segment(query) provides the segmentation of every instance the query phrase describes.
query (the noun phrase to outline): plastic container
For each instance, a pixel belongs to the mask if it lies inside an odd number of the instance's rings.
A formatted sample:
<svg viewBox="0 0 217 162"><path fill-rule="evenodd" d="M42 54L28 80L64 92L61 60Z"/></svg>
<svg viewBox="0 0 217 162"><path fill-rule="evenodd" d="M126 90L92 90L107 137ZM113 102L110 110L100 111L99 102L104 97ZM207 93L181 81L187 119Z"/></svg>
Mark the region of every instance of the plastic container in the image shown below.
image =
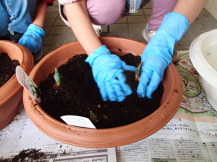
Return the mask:
<svg viewBox="0 0 217 162"><path fill-rule="evenodd" d="M214 29L199 36L191 43L189 51L190 58L193 65L199 74L201 79L202 84L204 88L206 95L207 98L211 106L216 110L217 110L217 29Z"/></svg>

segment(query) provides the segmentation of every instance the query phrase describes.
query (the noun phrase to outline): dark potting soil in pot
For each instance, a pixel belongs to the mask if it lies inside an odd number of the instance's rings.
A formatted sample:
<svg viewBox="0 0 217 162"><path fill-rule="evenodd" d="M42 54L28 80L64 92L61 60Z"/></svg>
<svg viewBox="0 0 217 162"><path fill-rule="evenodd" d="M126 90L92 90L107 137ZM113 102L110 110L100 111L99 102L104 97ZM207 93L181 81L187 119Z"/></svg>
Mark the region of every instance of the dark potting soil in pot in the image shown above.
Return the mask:
<svg viewBox="0 0 217 162"><path fill-rule="evenodd" d="M18 60L11 60L9 56L5 53L0 53L0 87L6 83L15 73L16 66L20 65L19 64Z"/></svg>
<svg viewBox="0 0 217 162"><path fill-rule="evenodd" d="M133 94L129 96L122 102L118 102L102 101L100 93L98 88L93 78L91 68L88 63L84 62L88 55L84 54L80 54L71 58L67 63L58 68L61 78L61 82L60 86L57 86L53 78L53 74L49 75L48 79L42 82L39 87L41 91L41 98L42 102L40 103L42 108L46 112L51 116L56 119L63 122L60 117L64 115L76 115L86 117L90 119L97 128L109 128L121 126L137 121L147 116L156 110L160 106L160 102L163 92L163 87L161 83L157 90L156 90L152 96L152 99L143 98L139 98L136 93L136 90L138 83L135 79L135 73L127 71L126 74L128 84L130 85L133 91ZM140 60L140 56L133 56L132 54L128 54L120 58L130 65L138 66Z"/></svg>

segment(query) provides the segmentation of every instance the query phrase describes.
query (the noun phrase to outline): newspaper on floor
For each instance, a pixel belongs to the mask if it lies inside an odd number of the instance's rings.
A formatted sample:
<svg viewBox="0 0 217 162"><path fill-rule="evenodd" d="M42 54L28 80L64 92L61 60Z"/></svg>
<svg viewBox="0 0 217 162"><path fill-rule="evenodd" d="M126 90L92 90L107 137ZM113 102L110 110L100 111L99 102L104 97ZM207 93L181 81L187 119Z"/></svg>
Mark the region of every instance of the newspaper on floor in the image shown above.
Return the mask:
<svg viewBox="0 0 217 162"><path fill-rule="evenodd" d="M191 63L188 55L183 55L180 59L176 66L181 75L183 82L184 89L184 93L180 107L178 111L171 121L164 126L164 127L154 134L145 139L129 145L123 146L117 148L117 162L130 162L134 161L149 162L179 162L183 161L194 162L212 162L217 161L217 112L209 104L207 100L202 86L200 82L198 73L196 72Z"/></svg>
<svg viewBox="0 0 217 162"><path fill-rule="evenodd" d="M36 128L34 124L30 121L23 108L23 104L19 107L21 108L19 113L9 125L0 131L0 160L12 159L15 161L50 161L48 162L56 161L85 162L91 162L95 161L106 162L112 162L116 161L116 155L115 148L98 149L84 148L64 144L49 137Z"/></svg>
<svg viewBox="0 0 217 162"><path fill-rule="evenodd" d="M26 114L21 104L21 111L7 127L0 131L0 159L13 158L17 158L16 161L26 161L19 159L20 153L31 156L31 152L34 156L28 158L32 158L38 155L37 161L41 160L54 161L88 162L92 161L99 162L116 162L114 161L123 162L180 162L184 161L193 162L208 162L217 161L217 112L211 107L207 101L202 87L198 79L198 75L190 63L188 56L186 55L181 58L177 65L177 69L179 70L183 80L184 90L183 100L178 111L170 122L157 132L147 138L131 144L115 148L101 149L90 149L77 147L61 143L47 136L37 129L26 115Z"/></svg>
<svg viewBox="0 0 217 162"><path fill-rule="evenodd" d="M207 115L201 116L195 116L186 112L182 112L181 109L170 122L160 130L156 133L149 137L145 139L129 145L123 146L117 148L117 162L130 162L134 161L151 162L178 162L182 161L199 162L211 162L217 161L217 124L216 117L206 116Z"/></svg>

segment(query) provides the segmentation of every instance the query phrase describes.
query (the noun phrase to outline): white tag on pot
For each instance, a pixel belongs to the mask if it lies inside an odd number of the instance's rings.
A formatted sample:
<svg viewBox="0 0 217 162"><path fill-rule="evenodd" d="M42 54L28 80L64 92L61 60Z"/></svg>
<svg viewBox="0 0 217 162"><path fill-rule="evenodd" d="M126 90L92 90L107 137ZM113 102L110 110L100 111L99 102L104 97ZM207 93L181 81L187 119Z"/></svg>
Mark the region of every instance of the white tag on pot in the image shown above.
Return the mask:
<svg viewBox="0 0 217 162"><path fill-rule="evenodd" d="M40 103L41 101L40 96L41 92L40 92L39 88L32 80L19 65L18 67L17 65L16 70L16 77L18 81L24 88L24 89L28 91L30 95Z"/></svg>
<svg viewBox="0 0 217 162"><path fill-rule="evenodd" d="M89 119L89 118L84 117L80 116L72 115L66 115L59 117L69 125L72 125L80 127L91 128L95 128L96 130L96 128L93 124Z"/></svg>

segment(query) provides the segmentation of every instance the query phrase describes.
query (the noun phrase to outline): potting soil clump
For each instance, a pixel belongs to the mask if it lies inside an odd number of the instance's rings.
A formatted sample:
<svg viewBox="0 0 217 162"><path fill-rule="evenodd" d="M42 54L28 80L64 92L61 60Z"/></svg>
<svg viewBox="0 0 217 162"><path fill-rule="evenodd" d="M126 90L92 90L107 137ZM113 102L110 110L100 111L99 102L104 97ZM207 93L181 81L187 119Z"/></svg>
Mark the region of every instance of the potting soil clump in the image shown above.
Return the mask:
<svg viewBox="0 0 217 162"><path fill-rule="evenodd" d="M58 68L60 76L61 84L57 86L53 77L54 74L50 74L47 80L43 81L40 86L41 94L41 106L49 115L58 120L63 122L60 117L64 115L76 115L86 117L90 119L97 128L109 128L121 126L137 121L147 116L156 110L160 106L160 102L163 92L163 87L161 84L152 96L152 99L143 98L139 98L136 93L138 83L135 79L135 73L133 72L126 71L127 82L131 87L133 91L133 94L129 96L122 102L118 102L102 101L100 93L96 83L93 78L91 68L88 63L84 62L88 55L84 54L80 54L73 57L65 64ZM120 58L124 61L129 65L138 66L140 62L140 56L133 56L132 54L128 54Z"/></svg>
<svg viewBox="0 0 217 162"><path fill-rule="evenodd" d="M18 60L11 60L9 56L5 53L0 53L0 87L6 83L15 73L16 66L20 65L19 64Z"/></svg>

